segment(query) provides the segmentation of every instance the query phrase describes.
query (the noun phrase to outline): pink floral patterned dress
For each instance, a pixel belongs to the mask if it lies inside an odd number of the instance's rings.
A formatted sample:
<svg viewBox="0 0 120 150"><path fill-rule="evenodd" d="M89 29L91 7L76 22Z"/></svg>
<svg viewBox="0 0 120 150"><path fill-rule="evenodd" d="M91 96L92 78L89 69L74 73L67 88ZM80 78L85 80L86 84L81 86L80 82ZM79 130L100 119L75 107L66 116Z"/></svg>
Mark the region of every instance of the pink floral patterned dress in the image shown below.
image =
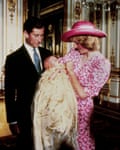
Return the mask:
<svg viewBox="0 0 120 150"><path fill-rule="evenodd" d="M60 62L65 63L69 61L73 62L74 64L74 71L77 77L79 82L84 88L84 89L87 93L87 98L85 99L81 99L76 93L78 108L78 136L77 138L79 146L79 150L95 150L95 145L94 136L93 138L90 132L90 120L93 112L94 106L92 97L98 95L100 90L106 82L108 80L110 73L110 63L99 51L95 52L94 56L82 65L82 58L83 56L77 51L73 49L71 49L64 57L60 59Z"/></svg>

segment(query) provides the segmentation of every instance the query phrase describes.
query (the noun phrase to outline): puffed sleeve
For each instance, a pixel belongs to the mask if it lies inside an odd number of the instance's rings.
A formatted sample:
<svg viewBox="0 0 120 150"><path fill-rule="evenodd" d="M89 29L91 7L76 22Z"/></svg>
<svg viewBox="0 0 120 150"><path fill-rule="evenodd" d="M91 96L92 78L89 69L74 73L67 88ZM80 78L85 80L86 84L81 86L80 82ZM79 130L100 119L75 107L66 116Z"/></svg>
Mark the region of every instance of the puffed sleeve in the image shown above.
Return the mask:
<svg viewBox="0 0 120 150"><path fill-rule="evenodd" d="M89 97L97 96L98 95L100 90L104 85L107 81L109 79L111 66L109 60L108 60L103 57L102 59L97 58L92 60L90 63L85 65L82 69L83 70L79 70L83 73L80 73L79 79L80 85L81 83L88 96Z"/></svg>

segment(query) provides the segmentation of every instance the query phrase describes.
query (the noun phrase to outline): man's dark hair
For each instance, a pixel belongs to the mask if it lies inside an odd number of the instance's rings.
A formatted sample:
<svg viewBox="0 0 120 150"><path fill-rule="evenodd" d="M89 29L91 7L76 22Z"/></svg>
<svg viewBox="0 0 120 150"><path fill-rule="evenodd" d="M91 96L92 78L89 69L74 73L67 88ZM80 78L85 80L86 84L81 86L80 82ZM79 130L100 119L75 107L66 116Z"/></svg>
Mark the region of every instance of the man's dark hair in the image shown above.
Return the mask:
<svg viewBox="0 0 120 150"><path fill-rule="evenodd" d="M45 26L43 22L40 18L35 17L31 17L29 18L25 21L25 22L23 26L23 31L25 31L25 29L28 33L32 32L33 28L39 28L37 29L44 28L44 26Z"/></svg>

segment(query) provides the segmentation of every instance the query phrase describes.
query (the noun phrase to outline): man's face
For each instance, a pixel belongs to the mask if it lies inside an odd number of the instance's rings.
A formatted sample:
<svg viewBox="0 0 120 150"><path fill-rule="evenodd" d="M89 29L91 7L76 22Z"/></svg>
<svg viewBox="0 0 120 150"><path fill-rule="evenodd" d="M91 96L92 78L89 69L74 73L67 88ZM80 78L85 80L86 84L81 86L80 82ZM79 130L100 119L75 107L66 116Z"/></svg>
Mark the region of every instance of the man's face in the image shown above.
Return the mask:
<svg viewBox="0 0 120 150"><path fill-rule="evenodd" d="M42 28L38 29L39 28L35 28L31 31L33 32L28 33L25 31L24 30L25 39L26 43L33 47L37 47L41 45L39 44L42 44L44 37L44 30L46 29Z"/></svg>

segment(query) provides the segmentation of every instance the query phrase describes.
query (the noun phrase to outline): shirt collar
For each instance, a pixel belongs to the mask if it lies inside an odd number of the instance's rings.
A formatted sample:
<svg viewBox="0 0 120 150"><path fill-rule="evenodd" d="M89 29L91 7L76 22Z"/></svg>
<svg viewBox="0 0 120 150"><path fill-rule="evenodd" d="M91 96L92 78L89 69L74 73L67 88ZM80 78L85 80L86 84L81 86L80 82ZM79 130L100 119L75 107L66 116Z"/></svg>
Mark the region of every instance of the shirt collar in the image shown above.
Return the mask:
<svg viewBox="0 0 120 150"><path fill-rule="evenodd" d="M33 47L29 45L25 42L24 41L24 45L28 52L29 51L33 51Z"/></svg>
<svg viewBox="0 0 120 150"><path fill-rule="evenodd" d="M24 45L27 50L29 54L33 54L33 47L28 44L25 42L24 41ZM35 48L37 53L39 56L40 58L40 54L38 48Z"/></svg>

